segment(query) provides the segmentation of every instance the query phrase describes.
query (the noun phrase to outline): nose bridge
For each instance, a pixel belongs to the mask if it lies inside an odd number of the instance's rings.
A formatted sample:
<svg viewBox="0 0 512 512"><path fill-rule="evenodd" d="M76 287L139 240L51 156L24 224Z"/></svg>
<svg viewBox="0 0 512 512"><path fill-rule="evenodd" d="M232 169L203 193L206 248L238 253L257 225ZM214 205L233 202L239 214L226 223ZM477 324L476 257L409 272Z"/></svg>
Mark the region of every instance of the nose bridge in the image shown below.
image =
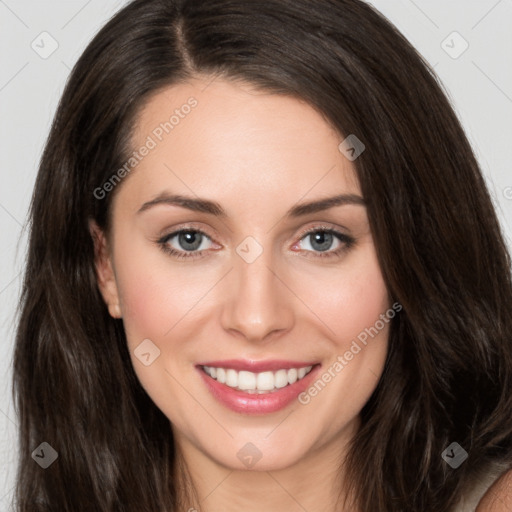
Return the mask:
<svg viewBox="0 0 512 512"><path fill-rule="evenodd" d="M290 301L289 292L277 276L273 267L274 261L270 247L264 250L262 245L252 237L248 237L238 245L233 256L233 270L229 287L224 305L223 318L224 329L237 331L252 341L264 340L271 333L289 329L293 322L292 305Z"/></svg>

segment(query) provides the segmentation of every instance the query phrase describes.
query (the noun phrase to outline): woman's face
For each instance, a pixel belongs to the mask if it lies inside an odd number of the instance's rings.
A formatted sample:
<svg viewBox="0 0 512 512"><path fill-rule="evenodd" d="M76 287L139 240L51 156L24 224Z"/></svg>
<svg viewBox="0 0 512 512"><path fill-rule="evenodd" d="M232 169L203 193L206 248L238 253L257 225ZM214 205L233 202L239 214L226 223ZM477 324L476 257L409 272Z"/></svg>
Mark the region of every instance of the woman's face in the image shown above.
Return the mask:
<svg viewBox="0 0 512 512"><path fill-rule="evenodd" d="M134 369L145 391L170 420L176 441L189 456L202 457L231 468L279 469L289 467L329 447L339 449L358 427L358 415L380 379L387 350L389 302L353 164L337 149L342 139L314 109L298 99L256 91L249 86L218 79L211 82L197 80L171 87L155 95L141 111L133 138L134 153L114 199L109 258L97 259L100 287L112 314L122 316ZM317 203L341 195L339 202ZM173 196L180 196L184 201L173 202Z"/></svg>

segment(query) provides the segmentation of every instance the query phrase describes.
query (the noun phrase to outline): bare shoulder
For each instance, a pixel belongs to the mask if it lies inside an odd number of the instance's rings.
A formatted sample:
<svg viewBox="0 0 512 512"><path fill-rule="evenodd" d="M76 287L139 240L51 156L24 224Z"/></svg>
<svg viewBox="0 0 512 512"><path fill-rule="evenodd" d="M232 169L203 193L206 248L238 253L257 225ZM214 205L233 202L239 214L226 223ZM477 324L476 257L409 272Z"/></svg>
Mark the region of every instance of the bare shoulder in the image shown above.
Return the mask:
<svg viewBox="0 0 512 512"><path fill-rule="evenodd" d="M512 511L512 470L509 470L493 483L482 498L475 512L508 512Z"/></svg>

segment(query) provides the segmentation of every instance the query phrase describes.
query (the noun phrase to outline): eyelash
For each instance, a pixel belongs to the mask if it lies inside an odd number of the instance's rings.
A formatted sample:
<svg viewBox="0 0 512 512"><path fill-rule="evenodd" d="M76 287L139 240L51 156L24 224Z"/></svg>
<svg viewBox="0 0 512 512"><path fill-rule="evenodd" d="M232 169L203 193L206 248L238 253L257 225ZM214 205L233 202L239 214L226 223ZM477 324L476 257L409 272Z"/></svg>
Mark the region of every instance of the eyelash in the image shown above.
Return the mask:
<svg viewBox="0 0 512 512"><path fill-rule="evenodd" d="M343 245L333 251L313 251L307 250L306 253L315 253L314 258L332 258L340 256L354 245L355 239L330 227L322 226L318 226L307 230L299 235L299 241L309 235L320 232L334 235ZM204 257L206 250L200 251L179 251L173 248L168 245L169 240L183 233L193 233L200 234L211 240L211 237L201 230L193 227L186 227L163 236L156 242L164 252L178 259L200 258Z"/></svg>

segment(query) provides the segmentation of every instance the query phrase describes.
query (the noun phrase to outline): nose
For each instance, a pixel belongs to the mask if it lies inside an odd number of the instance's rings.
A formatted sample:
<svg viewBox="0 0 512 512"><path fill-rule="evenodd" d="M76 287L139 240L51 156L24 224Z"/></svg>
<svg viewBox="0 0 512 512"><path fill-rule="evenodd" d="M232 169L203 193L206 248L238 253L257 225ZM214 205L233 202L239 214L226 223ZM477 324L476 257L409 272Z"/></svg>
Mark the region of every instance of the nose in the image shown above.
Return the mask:
<svg viewBox="0 0 512 512"><path fill-rule="evenodd" d="M277 335L286 333L292 328L294 321L293 303L296 299L285 281L285 276L281 276L273 266L271 251L265 251L254 261L249 263L235 253L233 258L234 266L226 281L225 298L222 314L222 326L225 331L254 343L274 340Z"/></svg>

